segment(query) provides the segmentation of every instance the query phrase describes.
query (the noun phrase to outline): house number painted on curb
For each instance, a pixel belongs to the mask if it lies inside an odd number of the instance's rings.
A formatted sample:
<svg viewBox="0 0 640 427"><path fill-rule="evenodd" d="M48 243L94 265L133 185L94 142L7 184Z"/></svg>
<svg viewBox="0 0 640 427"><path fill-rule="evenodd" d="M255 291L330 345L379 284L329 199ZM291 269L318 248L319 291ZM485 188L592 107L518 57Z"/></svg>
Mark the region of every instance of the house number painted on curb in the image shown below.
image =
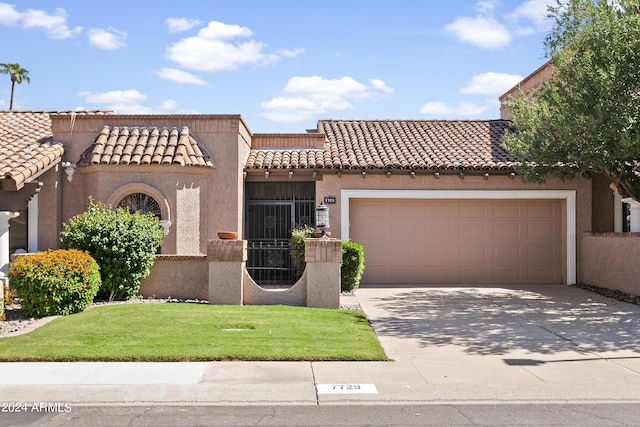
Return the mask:
<svg viewBox="0 0 640 427"><path fill-rule="evenodd" d="M377 394L377 390L375 384L317 384L316 387L318 394Z"/></svg>

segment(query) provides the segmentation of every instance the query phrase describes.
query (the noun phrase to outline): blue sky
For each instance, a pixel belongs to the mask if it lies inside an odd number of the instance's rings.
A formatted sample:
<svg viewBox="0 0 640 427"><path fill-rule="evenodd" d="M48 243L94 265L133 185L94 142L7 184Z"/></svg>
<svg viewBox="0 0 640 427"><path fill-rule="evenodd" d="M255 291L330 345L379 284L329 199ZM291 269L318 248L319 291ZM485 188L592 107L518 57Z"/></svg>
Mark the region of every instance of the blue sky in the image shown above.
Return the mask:
<svg viewBox="0 0 640 427"><path fill-rule="evenodd" d="M0 63L18 63L29 72L30 82L15 86L14 109L45 110L112 109L121 114L241 114L253 133L298 133L314 127L319 119L499 119L498 97L545 62L543 40L549 29L546 6L555 0L450 0L446 2L419 0L351 0L312 2L293 0L178 1L105 1L35 0L29 1L0 2L0 37L3 41ZM10 77L0 74L0 109L9 109Z"/></svg>

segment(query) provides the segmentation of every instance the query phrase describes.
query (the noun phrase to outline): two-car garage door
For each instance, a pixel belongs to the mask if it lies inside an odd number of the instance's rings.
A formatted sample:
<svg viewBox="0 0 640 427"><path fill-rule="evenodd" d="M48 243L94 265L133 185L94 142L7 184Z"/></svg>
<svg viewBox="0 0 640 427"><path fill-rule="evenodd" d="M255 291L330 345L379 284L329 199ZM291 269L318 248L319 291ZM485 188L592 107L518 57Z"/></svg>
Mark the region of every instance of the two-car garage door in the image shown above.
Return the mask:
<svg viewBox="0 0 640 427"><path fill-rule="evenodd" d="M352 199L349 204L350 240L364 244L366 269L361 283L366 284L400 284L563 283L563 204L561 200L486 200Z"/></svg>

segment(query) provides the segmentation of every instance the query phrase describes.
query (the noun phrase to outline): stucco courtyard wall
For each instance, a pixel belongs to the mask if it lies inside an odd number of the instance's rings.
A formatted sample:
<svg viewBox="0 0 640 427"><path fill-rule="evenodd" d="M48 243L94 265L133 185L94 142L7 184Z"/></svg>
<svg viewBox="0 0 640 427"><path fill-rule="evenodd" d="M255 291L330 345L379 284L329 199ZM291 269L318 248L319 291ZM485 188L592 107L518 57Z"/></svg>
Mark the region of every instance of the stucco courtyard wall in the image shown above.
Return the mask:
<svg viewBox="0 0 640 427"><path fill-rule="evenodd" d="M208 300L208 265L206 255L186 255L182 256L176 255L157 255L149 276L141 281L140 294L146 298L168 298Z"/></svg>
<svg viewBox="0 0 640 427"><path fill-rule="evenodd" d="M582 237L583 250L582 254L583 276L582 283L624 292L635 295L640 295L640 233L584 233Z"/></svg>

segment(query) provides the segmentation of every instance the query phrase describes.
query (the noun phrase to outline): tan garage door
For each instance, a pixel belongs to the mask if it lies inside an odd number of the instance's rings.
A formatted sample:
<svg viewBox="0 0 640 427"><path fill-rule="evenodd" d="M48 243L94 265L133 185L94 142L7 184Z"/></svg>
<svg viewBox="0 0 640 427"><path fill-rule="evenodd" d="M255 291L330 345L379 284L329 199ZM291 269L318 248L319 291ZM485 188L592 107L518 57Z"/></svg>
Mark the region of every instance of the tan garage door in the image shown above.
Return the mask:
<svg viewBox="0 0 640 427"><path fill-rule="evenodd" d="M350 205L350 240L364 244L366 266L362 284L427 284L526 283L562 283L563 241L563 220L562 202L557 200L458 200L352 199Z"/></svg>

